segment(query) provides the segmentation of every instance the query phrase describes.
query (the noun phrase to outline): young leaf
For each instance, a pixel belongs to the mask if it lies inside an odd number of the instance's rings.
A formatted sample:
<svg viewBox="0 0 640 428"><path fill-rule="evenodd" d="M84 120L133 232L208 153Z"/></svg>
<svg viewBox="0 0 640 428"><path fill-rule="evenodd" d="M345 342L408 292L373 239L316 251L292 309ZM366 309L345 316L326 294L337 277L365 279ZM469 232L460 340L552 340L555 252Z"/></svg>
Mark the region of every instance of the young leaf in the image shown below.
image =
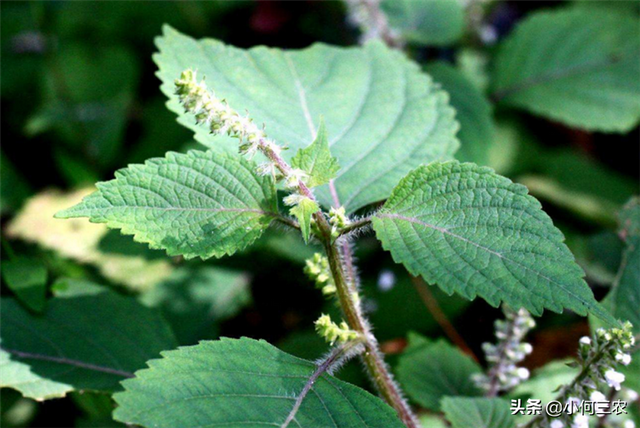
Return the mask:
<svg viewBox="0 0 640 428"><path fill-rule="evenodd" d="M169 255L182 255L186 258L200 257L204 259L231 254L248 246L260 236L277 214L275 191L271 177L261 177L255 171L255 165L239 156L209 152L190 151L187 155L168 152L165 158L150 159L143 165L132 165L117 172L114 180L97 184L98 191L85 198L80 204L56 214L57 218L89 217L92 222L105 223L112 228L120 228L124 234L133 234L136 241L148 243L153 249L165 249Z"/></svg>
<svg viewBox="0 0 640 428"><path fill-rule="evenodd" d="M416 166L429 161L451 159L458 146L455 136L458 126L446 94L400 52L395 51L378 42L372 42L363 47L341 48L318 44L302 50L285 51L261 47L243 50L210 39L196 41L166 26L163 35L156 42L160 51L154 58L159 67L158 75L162 81L162 90L170 99L168 107L179 115L179 122L195 131L197 141L219 150L236 151L238 145L227 137L210 135L206 127L197 125L192 115L185 113L175 94L174 81L184 69L190 67L206 78L207 85L238 111L248 111L256 123L265 125L268 136L291 149L282 153L285 160L290 161L296 151L311 144L317 133L317 117L324 116L331 153L338 161L341 168L333 181L335 191L333 196L328 184L318 187L316 193L321 204L327 206L344 205L350 213L370 203L386 199L399 179Z"/></svg>
<svg viewBox="0 0 640 428"><path fill-rule="evenodd" d="M25 396L39 400L60 397L73 390L113 391L119 389L119 381L132 376L134 371L144 366L145 361L158 355L161 350L170 349L176 346L174 337L163 319L154 311L144 307L131 298L123 297L94 284L77 280L64 280L53 286L55 297L48 302L47 308L42 316L33 316L11 298L2 298L0 316L2 322L0 356L0 386L16 389Z"/></svg>
<svg viewBox="0 0 640 428"><path fill-rule="evenodd" d="M483 165L487 165L489 161L490 151L495 139L495 132L491 105L489 101L463 73L444 62L436 62L428 65L425 69L450 95L450 103L456 110L456 117L460 124L459 138L461 143L460 148L456 155L456 159L465 162L472 162Z"/></svg>
<svg viewBox="0 0 640 428"><path fill-rule="evenodd" d="M432 46L450 45L454 43L463 35L465 20L463 3L457 0L383 0L380 5L382 9L386 14L393 29L399 31L404 39L413 43Z"/></svg>
<svg viewBox="0 0 640 428"><path fill-rule="evenodd" d="M309 176L305 183L310 187L316 187L327 183L335 177L340 167L336 159L331 156L324 121L321 119L315 139L311 145L298 151L291 161L291 165L306 172Z"/></svg>
<svg viewBox="0 0 640 428"><path fill-rule="evenodd" d="M471 300L479 295L496 307L503 301L513 308L525 308L537 316L546 308L559 313L566 307L584 316L589 311L611 323L615 323L611 316L598 305L583 278L584 274L563 242L564 237L534 198L529 196L526 188L496 174L489 168L455 162L436 163L415 169L401 181L383 207L373 218L373 226L384 248L390 251L395 261L403 264L413 275L421 275L429 282L437 285L448 293L456 292Z"/></svg>
<svg viewBox="0 0 640 428"><path fill-rule="evenodd" d="M315 364L285 353L263 341L248 339L223 339L219 341L205 341L197 345L163 353L163 359L149 361L149 368L136 373L136 378L123 382L125 391L113 397L119 405L114 414L116 420L145 427L168 428L179 426L264 426L311 428L340 426L359 427L398 428L403 427L392 408L379 399L361 389L326 374L320 375L304 396L305 387L316 370Z"/></svg>
<svg viewBox="0 0 640 428"><path fill-rule="evenodd" d="M236 314L251 301L249 278L247 274L216 267L203 267L199 268L183 268L175 271L168 279L157 284L152 288L140 296L141 302L147 306L160 309L165 318L172 328L180 344L186 345L195 344L199 340L216 338L218 333L218 324Z"/></svg>
<svg viewBox="0 0 640 428"><path fill-rule="evenodd" d="M303 198L297 205L291 208L290 213L295 216L298 220L304 241L307 243L309 239L310 235L310 230L312 217L313 213L317 212L319 208L318 204L314 201L308 198Z"/></svg>
<svg viewBox="0 0 640 428"><path fill-rule="evenodd" d="M442 400L442 408L445 414L446 419L452 424L452 428L511 428L515 427L515 420L510 411L510 406L507 401L497 398L477 398L447 397Z"/></svg>
<svg viewBox="0 0 640 428"><path fill-rule="evenodd" d="M14 292L18 300L29 308L37 312L41 312L45 306L47 275L47 269L43 262L36 258L20 257L9 260L2 261L2 276L9 289Z"/></svg>
<svg viewBox="0 0 640 428"><path fill-rule="evenodd" d="M625 132L635 127L640 119L640 70L640 24L636 15L607 10L575 8L566 10L537 12L522 22L503 44L497 56L493 81L494 96L506 104L526 109L532 112L572 126L592 131Z"/></svg>
<svg viewBox="0 0 640 428"><path fill-rule="evenodd" d="M412 339L412 344L400 357L397 369L398 379L408 395L420 405L431 410L439 411L441 399L446 396L482 396L482 391L473 384L472 375L481 371L480 366L469 357L450 344L442 340L432 342L420 337Z"/></svg>

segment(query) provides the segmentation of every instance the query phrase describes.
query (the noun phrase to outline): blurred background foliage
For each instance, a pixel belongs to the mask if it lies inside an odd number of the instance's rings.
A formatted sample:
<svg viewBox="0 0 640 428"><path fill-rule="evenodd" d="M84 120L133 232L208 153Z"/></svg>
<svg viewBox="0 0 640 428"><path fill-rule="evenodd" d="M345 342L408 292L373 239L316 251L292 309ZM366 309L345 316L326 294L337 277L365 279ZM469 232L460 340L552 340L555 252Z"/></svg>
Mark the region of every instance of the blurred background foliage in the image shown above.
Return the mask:
<svg viewBox="0 0 640 428"><path fill-rule="evenodd" d="M194 37L212 37L243 48L260 44L299 49L317 41L346 46L358 43L359 30L347 20L344 4L336 1L84 2L67 1L32 2L1 2L1 71L2 145L1 150L2 296L14 295L35 318L57 297L51 287L65 277L93 281L161 312L181 346L224 335L263 338L298 356L312 359L320 356L327 347L310 328L320 313L336 311L302 273L304 260L314 252L297 238L270 231L253 248L236 257L197 263L167 257L99 225L80 220L53 220L53 213L80 200L96 181L110 179L118 168L172 151L198 148L190 132L177 124L174 115L165 108L153 62L154 40L165 23ZM385 2L384 10L409 43L406 49L449 92L461 126L459 159L490 166L500 173L527 185L564 233L598 298L605 295L619 267L623 245L616 233L616 213L631 196L639 193L639 128L617 133L588 132L493 102L490 62L499 44L523 18L540 10L567 7L566 2L472 2L466 5L455 1L425 9L400 8L393 2ZM454 328L477 356L482 342L492 340L493 321L500 314L480 299L472 303L410 278L369 235L357 249L366 309L392 363L405 345L409 330L437 338ZM38 403L3 388L1 426L113 426L109 396L73 393L62 399ZM546 314L532 340L535 352L525 363L533 368L573 354L575 341L589 329L585 320L567 315ZM638 16L638 2L584 2L571 7L616 9ZM356 362L349 364L338 376L369 388Z"/></svg>

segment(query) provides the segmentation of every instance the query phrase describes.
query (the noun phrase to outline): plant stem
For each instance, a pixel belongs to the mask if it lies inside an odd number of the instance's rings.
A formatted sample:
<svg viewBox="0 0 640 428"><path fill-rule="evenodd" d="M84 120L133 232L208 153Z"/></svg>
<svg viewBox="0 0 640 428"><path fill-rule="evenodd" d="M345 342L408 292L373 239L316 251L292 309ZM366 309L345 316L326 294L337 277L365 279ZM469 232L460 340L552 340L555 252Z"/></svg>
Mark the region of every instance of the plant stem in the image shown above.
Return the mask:
<svg viewBox="0 0 640 428"><path fill-rule="evenodd" d="M411 275L410 277L414 287L420 296L423 302L437 323L438 323L449 339L465 353L478 362L478 358L452 324L440 307L437 301L431 292L427 283L420 277L415 277Z"/></svg>
<svg viewBox="0 0 640 428"><path fill-rule="evenodd" d="M387 403L393 407L404 424L409 428L418 428L419 424L394 381L384 361L377 342L361 312L359 305L354 299L344 271L340 253L337 244L329 239L325 241L325 249L336 288L339 302L350 328L360 333L364 341L365 350L363 354L363 358L368 371L376 387Z"/></svg>

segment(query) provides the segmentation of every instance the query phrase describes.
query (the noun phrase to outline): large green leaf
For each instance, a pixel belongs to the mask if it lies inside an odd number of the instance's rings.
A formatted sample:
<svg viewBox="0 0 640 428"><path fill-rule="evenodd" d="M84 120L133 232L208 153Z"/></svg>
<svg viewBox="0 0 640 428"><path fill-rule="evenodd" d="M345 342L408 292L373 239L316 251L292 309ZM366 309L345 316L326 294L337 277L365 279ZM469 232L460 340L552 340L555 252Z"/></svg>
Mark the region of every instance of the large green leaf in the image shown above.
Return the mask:
<svg viewBox="0 0 640 428"><path fill-rule="evenodd" d="M124 234L132 234L137 241L149 243L153 249L165 249L171 255L183 255L187 258L200 257L204 259L212 256L219 257L245 248L259 237L277 214L275 191L271 177L260 177L255 171L255 165L236 155L207 152L191 151L187 154L168 153L165 158L150 159L143 165L132 165L117 172L114 180L97 184L98 191L85 198L80 204L56 214L57 218L89 217L92 222L105 223L112 228L120 228Z"/></svg>
<svg viewBox="0 0 640 428"><path fill-rule="evenodd" d="M398 377L404 389L411 398L422 406L439 412L441 399L447 396L482 396L482 391L475 386L472 379L472 375L481 371L480 366L458 349L443 340L432 342L420 337L413 337L411 346L401 355L397 369Z"/></svg>
<svg viewBox="0 0 640 428"><path fill-rule="evenodd" d="M216 338L218 333L218 323L235 315L251 301L248 275L241 272L233 271L221 268L205 267L188 269L184 268L175 271L168 279L157 284L139 297L146 306L159 308L173 330L180 344L188 345L197 343L199 340Z"/></svg>
<svg viewBox="0 0 640 428"><path fill-rule="evenodd" d="M527 109L534 113L577 127L589 130L625 132L637 125L640 118L640 54L640 22L637 16L606 10L576 8L565 10L540 12L533 14L515 29L513 34L505 41L498 54L494 68L493 89L495 97L506 104Z"/></svg>
<svg viewBox="0 0 640 428"><path fill-rule="evenodd" d="M315 364L285 353L263 341L242 338L203 342L198 345L163 353L163 359L149 361L149 368L136 373L136 378L123 382L125 391L114 396L119 405L114 414L116 419L125 423L157 428L173 428L177 426L200 427L224 426L229 428L275 426L286 426L285 422L292 416L289 427L332 427L337 426L395 428L403 427L393 410L378 398L361 389L325 374L319 376L306 395L301 395L307 383L316 370Z"/></svg>
<svg viewBox="0 0 640 428"><path fill-rule="evenodd" d="M11 298L2 298L0 317L2 323L0 353L0 386L16 389L25 396L39 400L63 396L73 390L113 391L119 389L119 381L132 376L134 371L143 367L146 361L159 355L160 350L171 349L177 345L169 328L159 314L141 305L133 299L121 296L91 283L77 280L65 280L54 285L55 297L49 301L47 308L42 316L33 316Z"/></svg>
<svg viewBox="0 0 640 428"><path fill-rule="evenodd" d="M442 407L446 418L451 424L453 428L511 428L515 427L515 417L511 414L509 402L496 398L477 398L447 397L442 400Z"/></svg>
<svg viewBox="0 0 640 428"><path fill-rule="evenodd" d="M443 62L429 64L425 69L437 83L441 84L451 97L450 103L456 110L456 117L460 124L459 138L461 143L460 149L456 154L456 159L466 162L472 162L483 165L488 165L491 147L494 142L495 134L491 105L489 101L463 73L455 68Z"/></svg>
<svg viewBox="0 0 640 428"><path fill-rule="evenodd" d="M427 45L449 45L455 42L463 35L465 20L463 3L458 0L383 0L380 5L387 16L390 24L393 29L400 32L402 38L413 43Z"/></svg>
<svg viewBox="0 0 640 428"><path fill-rule="evenodd" d="M411 169L423 163L451 158L458 145L455 135L458 127L445 93L401 53L390 49L378 42L372 42L363 47L341 48L318 44L303 50L285 51L263 47L242 50L208 39L197 41L165 26L164 35L156 40L160 51L154 58L159 67L158 75L162 81L162 90L170 99L168 107L179 115L179 122L195 131L197 140L210 147L233 151L237 150L237 143L226 137L210 135L206 127L196 125L192 115L185 114L175 95L174 81L185 68L193 68L206 78L207 85L239 112L247 111L257 124L265 124L267 135L289 148L283 155L289 161L299 148L309 146L315 138L320 116L324 117L331 154L338 159L341 168L334 181L337 199L350 211L386 198L396 183ZM315 190L325 206L336 204L327 184Z"/></svg>
<svg viewBox="0 0 640 428"><path fill-rule="evenodd" d="M589 311L612 322L612 318L596 302L591 291L583 279L584 274L563 242L563 236L535 199L529 196L526 188L496 174L489 168L451 161L419 167L400 182L385 205L373 218L373 226L385 249L389 250L396 262L403 263L412 274L420 275L449 293L457 292L470 300L479 295L496 307L502 301L515 308L523 307L539 316L545 308L558 312L568 308L582 315Z"/></svg>

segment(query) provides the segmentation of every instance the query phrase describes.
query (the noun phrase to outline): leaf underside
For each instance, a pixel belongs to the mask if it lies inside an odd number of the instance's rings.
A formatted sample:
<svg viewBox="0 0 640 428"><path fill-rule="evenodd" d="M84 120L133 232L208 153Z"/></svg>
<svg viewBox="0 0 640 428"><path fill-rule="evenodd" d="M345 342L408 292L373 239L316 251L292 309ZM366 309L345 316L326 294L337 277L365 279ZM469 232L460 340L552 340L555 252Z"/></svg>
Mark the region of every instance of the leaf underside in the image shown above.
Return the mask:
<svg viewBox="0 0 640 428"><path fill-rule="evenodd" d="M264 342L246 338L238 339L223 339L219 341L202 342L198 345L163 353L163 359L149 361L149 368L136 372L136 378L123 382L125 391L113 397L119 405L114 414L115 419L125 423L157 428L172 428L177 426L202 427L223 426L233 428L262 428L266 426L280 427L293 414L289 427L305 428L330 427L364 427L399 428L403 426L391 408L378 398L359 388L324 374L319 377L296 411L296 401L316 367L312 362L291 356Z"/></svg>
<svg viewBox="0 0 640 428"><path fill-rule="evenodd" d="M577 8L573 9L536 13L519 25L498 52L493 80L495 96L507 104L523 108L532 112L569 125L593 131L626 132L635 127L640 119L640 26L636 14L624 14L614 11Z"/></svg>
<svg viewBox="0 0 640 428"><path fill-rule="evenodd" d="M390 251L395 261L404 264L413 275L421 275L429 282L437 285L449 294L456 292L469 299L480 296L496 307L503 301L515 309L523 307L539 316L545 308L561 313L565 307L585 316L588 310L611 323L615 323L611 316L598 305L583 278L584 274L563 242L564 238L534 198L528 195L526 188L496 174L489 168L455 162L436 162L416 169L401 181L381 210L373 218L373 226L384 248Z"/></svg>
<svg viewBox="0 0 640 428"><path fill-rule="evenodd" d="M351 212L373 202L384 200L398 181L413 168L423 163L451 158L458 146L455 136L458 126L446 94L401 53L390 49L378 42L372 42L363 47L342 48L316 44L306 49L285 51L261 47L243 50L209 39L197 41L165 26L163 36L155 40L160 52L153 57L159 68L158 75L162 81L161 89L169 98L168 107L179 115L178 121L194 131L198 141L217 150L237 151L237 143L228 137L210 135L206 127L197 125L191 114L185 114L175 95L174 81L185 68L196 68L200 76L206 76L207 85L239 112L247 111L257 124L265 124L268 136L290 148L282 154L288 162L299 149L306 147L314 141L321 115L325 120L331 153L336 158L341 168L333 181L336 199L326 184L315 191L324 206L343 205Z"/></svg>
<svg viewBox="0 0 640 428"><path fill-rule="evenodd" d="M80 204L56 214L57 218L88 217L92 222L105 223L112 228L119 228L124 234L133 234L136 241L149 243L151 248L165 249L169 255L182 255L186 258L200 257L204 259L212 256L219 257L245 248L259 237L277 215L275 191L271 178L257 175L254 164L237 155L208 152L191 151L187 154L168 153L165 158L150 159L143 165L132 165L117 172L114 180L97 184L98 191L88 196Z"/></svg>

